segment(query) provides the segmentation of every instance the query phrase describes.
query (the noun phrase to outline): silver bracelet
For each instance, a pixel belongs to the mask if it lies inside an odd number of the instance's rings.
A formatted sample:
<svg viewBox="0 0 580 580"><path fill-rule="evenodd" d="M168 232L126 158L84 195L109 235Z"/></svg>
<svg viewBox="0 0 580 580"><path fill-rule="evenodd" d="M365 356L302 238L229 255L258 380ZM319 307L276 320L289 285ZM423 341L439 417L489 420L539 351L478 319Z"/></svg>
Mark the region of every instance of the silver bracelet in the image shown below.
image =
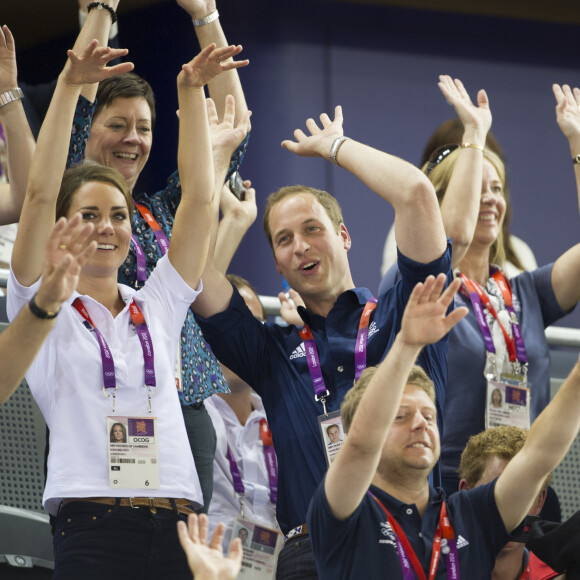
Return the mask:
<svg viewBox="0 0 580 580"><path fill-rule="evenodd" d="M331 147L329 154L329 159L337 166L341 167L337 159L337 155L339 150L344 142L350 138L344 136L340 136L335 139Z"/></svg>
<svg viewBox="0 0 580 580"><path fill-rule="evenodd" d="M23 93L21 89L17 87L17 88L9 90L5 92L0 94L0 108L10 103L23 98L24 97Z"/></svg>
<svg viewBox="0 0 580 580"><path fill-rule="evenodd" d="M198 27L206 25L214 21L219 18L219 14L217 8L215 11L204 17L200 19L192 19L193 25L194 27Z"/></svg>

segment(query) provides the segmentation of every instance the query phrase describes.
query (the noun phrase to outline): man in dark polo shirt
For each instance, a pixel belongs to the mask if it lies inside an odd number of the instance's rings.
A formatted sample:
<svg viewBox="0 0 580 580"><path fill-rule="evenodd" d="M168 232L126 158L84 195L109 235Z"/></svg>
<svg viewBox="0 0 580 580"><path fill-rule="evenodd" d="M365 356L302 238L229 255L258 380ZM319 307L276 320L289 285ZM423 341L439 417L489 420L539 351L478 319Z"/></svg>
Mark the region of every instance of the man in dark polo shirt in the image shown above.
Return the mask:
<svg viewBox="0 0 580 580"><path fill-rule="evenodd" d="M375 299L367 288L356 288L351 275L348 256L351 240L336 200L328 193L302 186L283 188L269 197L264 214L264 227L273 251L277 270L301 296L306 306L298 310L305 324L302 330L256 321L237 292L214 266L211 256L203 276L204 290L193 306L204 335L218 358L258 392L262 398L272 432L279 465L277 519L288 539L279 559L277 578L317 578L305 525L308 505L326 470L325 445L318 419L338 410L358 371L382 361L398 331L405 304L414 285L430 275L444 274L448 281L452 278L450 248L446 239L434 190L427 178L410 163L343 137L341 108L337 107L333 121L325 114L321 116L322 129L311 119L307 123L311 136L295 131L296 141L284 141L283 147L301 156L316 156L332 161L352 173L395 208L401 281ZM443 406L447 348L445 340L423 350L419 362L436 384L438 403Z"/></svg>
<svg viewBox="0 0 580 580"><path fill-rule="evenodd" d="M580 424L580 362L573 370L554 399L532 425L525 444L495 480L472 489L445 497L444 491L429 486L428 477L440 454L439 432L436 421L435 394L432 382L414 362L423 346L437 340L467 314L467 307L460 307L445 317L446 310L461 282L456 279L443 294L444 275L417 285L409 300L399 333L381 366L366 371L344 400L341 415L347 438L312 500L307 520L319 575L332 580L369 578L449 580L453 579L490 580L497 555L538 497L547 476L563 458L577 435Z"/></svg>

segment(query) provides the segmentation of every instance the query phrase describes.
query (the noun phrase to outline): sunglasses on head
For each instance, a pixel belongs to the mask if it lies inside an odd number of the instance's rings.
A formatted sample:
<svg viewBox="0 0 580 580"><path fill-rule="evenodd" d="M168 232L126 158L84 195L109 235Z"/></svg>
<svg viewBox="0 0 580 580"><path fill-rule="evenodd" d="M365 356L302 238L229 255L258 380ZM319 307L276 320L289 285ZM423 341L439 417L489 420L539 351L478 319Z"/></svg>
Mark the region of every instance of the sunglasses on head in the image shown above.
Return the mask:
<svg viewBox="0 0 580 580"><path fill-rule="evenodd" d="M426 174L428 176L434 168L438 165L445 159L454 151L459 148L460 148L460 144L448 144L438 147L431 155L427 163Z"/></svg>

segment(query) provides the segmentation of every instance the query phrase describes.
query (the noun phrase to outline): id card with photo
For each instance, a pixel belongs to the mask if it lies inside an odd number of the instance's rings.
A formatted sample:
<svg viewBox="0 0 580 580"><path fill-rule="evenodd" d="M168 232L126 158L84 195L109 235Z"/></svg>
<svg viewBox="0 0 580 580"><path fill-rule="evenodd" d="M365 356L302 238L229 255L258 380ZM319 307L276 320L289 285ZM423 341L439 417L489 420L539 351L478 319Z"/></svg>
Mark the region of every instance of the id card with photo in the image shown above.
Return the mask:
<svg viewBox="0 0 580 580"><path fill-rule="evenodd" d="M247 580L273 580L275 576L277 560L284 543L283 536L280 531L269 528L238 516L234 521L230 542L239 537L242 543L243 553L242 566L238 577Z"/></svg>
<svg viewBox="0 0 580 580"><path fill-rule="evenodd" d="M158 451L156 437L156 418L148 417L129 417L111 416L106 419L107 425L109 469L109 483L112 488L159 489L160 485L158 459Z"/></svg>
<svg viewBox="0 0 580 580"><path fill-rule="evenodd" d="M342 421L340 415L340 411L334 411L325 415L320 415L318 418L320 428L323 447L325 451L326 460L328 465L333 461L345 440L346 436L342 426Z"/></svg>
<svg viewBox="0 0 580 580"><path fill-rule="evenodd" d="M487 401L485 417L485 422L486 428L506 425L507 426L516 426L524 429L529 430L531 422L531 391L529 387L529 383L521 383L513 381L493 381L489 380L487 384Z"/></svg>

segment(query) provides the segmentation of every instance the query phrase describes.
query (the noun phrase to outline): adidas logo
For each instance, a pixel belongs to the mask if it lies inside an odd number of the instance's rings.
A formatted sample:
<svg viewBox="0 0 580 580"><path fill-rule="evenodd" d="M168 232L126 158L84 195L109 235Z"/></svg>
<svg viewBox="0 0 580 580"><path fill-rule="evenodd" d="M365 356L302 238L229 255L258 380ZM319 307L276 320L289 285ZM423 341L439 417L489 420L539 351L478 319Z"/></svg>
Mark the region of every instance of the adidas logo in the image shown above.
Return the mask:
<svg viewBox="0 0 580 580"><path fill-rule="evenodd" d="M306 357L305 346L304 348L304 343L301 343L291 354L289 358L291 360L303 357Z"/></svg>
<svg viewBox="0 0 580 580"><path fill-rule="evenodd" d="M380 330L377 326L376 322L374 320L369 326L367 337L367 340L374 334Z"/></svg>
<svg viewBox="0 0 580 580"><path fill-rule="evenodd" d="M458 549L465 547L469 545L469 542L464 538L460 535L458 535L456 546L457 550Z"/></svg>

